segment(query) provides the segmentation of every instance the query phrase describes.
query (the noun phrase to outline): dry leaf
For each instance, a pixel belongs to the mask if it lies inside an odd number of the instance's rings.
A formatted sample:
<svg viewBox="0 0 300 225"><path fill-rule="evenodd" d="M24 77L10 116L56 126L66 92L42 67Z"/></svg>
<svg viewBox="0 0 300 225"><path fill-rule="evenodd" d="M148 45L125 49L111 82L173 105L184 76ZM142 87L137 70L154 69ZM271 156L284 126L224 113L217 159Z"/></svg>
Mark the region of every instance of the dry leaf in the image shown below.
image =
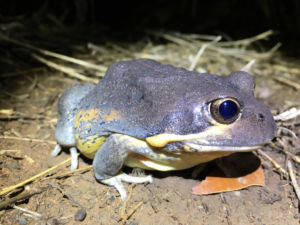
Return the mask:
<svg viewBox="0 0 300 225"><path fill-rule="evenodd" d="M261 163L259 159L251 153L237 153L227 157L222 158L222 164L228 169L230 173L230 177L226 177L224 173L221 169L218 169L209 174L203 182L196 186L192 188L192 194L200 195L205 194L210 194L238 190L246 187L255 185L259 185L263 186L265 183L263 171L261 167Z"/></svg>

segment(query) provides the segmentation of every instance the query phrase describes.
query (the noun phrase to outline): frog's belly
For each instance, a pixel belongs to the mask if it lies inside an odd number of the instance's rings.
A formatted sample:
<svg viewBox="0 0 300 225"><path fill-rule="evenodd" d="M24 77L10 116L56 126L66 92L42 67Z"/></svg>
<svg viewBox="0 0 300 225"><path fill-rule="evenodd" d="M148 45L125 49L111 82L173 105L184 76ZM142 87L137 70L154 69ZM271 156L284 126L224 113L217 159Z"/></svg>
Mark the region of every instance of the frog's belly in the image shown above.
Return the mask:
<svg viewBox="0 0 300 225"><path fill-rule="evenodd" d="M213 160L220 157L226 156L234 152L208 152L202 155L198 154L184 154L176 155L172 161L168 161L162 162L142 156L141 155L137 157L137 155L129 155L126 160L124 164L125 165L130 167L135 168L135 167L144 169L149 170L169 171L174 170L181 170L185 169L190 168L199 164Z"/></svg>

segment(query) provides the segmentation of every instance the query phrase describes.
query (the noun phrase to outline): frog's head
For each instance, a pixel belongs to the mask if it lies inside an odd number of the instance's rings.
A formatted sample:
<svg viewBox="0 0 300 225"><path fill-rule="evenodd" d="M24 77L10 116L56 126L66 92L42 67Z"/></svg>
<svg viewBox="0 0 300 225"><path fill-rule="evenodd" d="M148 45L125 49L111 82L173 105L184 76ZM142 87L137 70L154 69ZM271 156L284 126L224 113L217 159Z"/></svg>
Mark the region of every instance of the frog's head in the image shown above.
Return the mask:
<svg viewBox="0 0 300 225"><path fill-rule="evenodd" d="M216 152L221 152L225 153L224 155L240 151L252 151L257 149L274 138L275 132L277 128L274 120L269 108L264 105L254 97L255 82L252 76L245 72L239 71L231 73L228 77L221 77L213 75L199 74L199 76L203 76L194 91L189 91L181 101L177 102L179 110L176 112L171 112L165 117L161 123L155 126L152 130L152 134L146 140L150 145L163 148L170 151L180 148L186 151L195 153Z"/></svg>

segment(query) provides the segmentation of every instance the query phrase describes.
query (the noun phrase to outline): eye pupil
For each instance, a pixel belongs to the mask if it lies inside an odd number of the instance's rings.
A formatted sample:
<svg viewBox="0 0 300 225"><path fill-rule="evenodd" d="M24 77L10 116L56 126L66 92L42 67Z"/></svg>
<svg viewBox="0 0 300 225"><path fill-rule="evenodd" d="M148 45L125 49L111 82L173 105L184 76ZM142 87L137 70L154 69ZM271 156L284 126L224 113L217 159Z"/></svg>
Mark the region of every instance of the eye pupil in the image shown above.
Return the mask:
<svg viewBox="0 0 300 225"><path fill-rule="evenodd" d="M211 102L210 105L210 112L212 117L218 122L222 124L230 124L234 122L238 119L241 114L242 110L242 106L240 102L233 98L223 98L217 99Z"/></svg>
<svg viewBox="0 0 300 225"><path fill-rule="evenodd" d="M230 100L228 100L224 101L221 105L220 103L219 109L219 112L220 114L225 120L233 118L237 113L238 111L238 107L236 103Z"/></svg>

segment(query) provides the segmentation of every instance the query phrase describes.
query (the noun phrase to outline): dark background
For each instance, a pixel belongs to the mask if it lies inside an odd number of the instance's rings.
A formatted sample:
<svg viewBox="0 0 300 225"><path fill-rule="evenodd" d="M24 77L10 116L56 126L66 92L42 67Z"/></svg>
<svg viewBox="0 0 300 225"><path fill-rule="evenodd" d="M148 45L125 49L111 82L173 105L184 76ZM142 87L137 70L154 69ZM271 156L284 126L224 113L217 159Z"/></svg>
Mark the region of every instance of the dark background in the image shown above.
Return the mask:
<svg viewBox="0 0 300 225"><path fill-rule="evenodd" d="M277 33L264 45L271 46L280 41L284 44L280 49L286 53L298 56L300 52L300 0L229 0L225 1L211 0L202 1L198 0L149 0L107 1L85 0L50 0L46 1L36 0L12 0L8 1L0 0L0 22L5 24L13 21L22 23L25 28L37 34L36 29L43 30L46 34L65 35L76 37L80 40L103 40L109 38L122 41L135 41L145 35L145 29L163 29L167 31L178 31L184 33L191 33L221 35L227 39L235 40L250 37L266 31L272 29Z"/></svg>

